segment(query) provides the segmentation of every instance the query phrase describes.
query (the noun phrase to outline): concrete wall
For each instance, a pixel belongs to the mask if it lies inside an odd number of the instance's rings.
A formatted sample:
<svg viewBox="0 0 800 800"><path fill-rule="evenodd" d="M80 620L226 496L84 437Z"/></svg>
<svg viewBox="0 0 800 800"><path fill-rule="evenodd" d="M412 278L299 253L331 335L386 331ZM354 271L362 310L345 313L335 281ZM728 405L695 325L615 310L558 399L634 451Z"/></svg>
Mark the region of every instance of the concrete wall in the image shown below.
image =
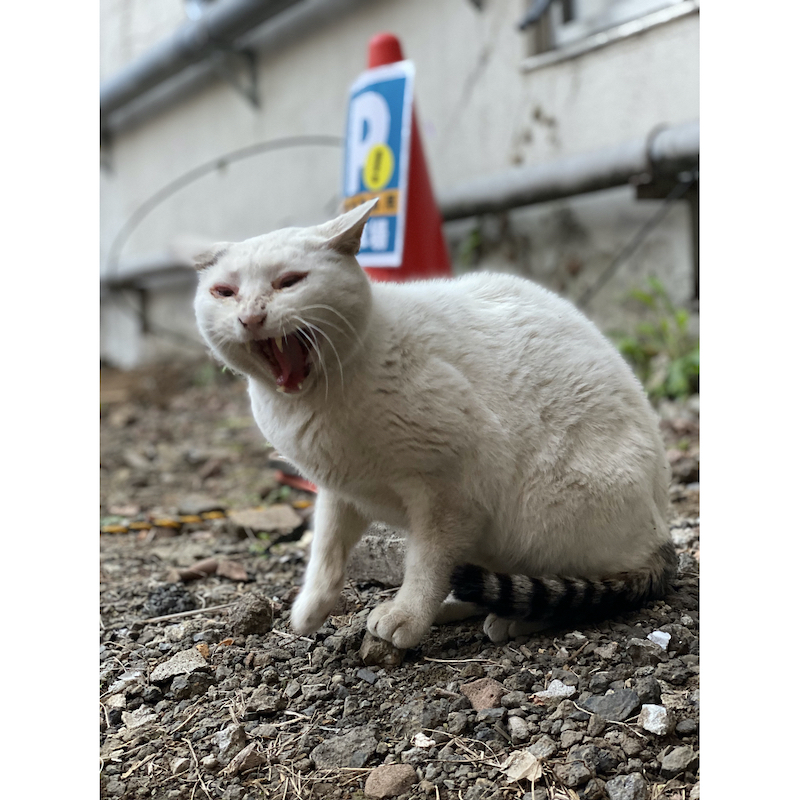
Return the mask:
<svg viewBox="0 0 800 800"><path fill-rule="evenodd" d="M528 36L515 29L527 3L522 0L484 0L481 11L470 0L331 0L310 2L339 9L339 13L306 31L276 19L278 34L261 33L253 40L267 43L258 60L259 108L255 108L224 80L213 80L168 99L164 109L118 129L102 155L108 166L101 171L101 263L105 269L113 239L136 208L162 186L201 163L250 144L300 134L343 135L348 87L365 65L367 43L372 35L385 29L399 35L406 55L417 65L416 106L435 190L442 190L481 175L596 149L647 134L658 124L675 124L698 118L698 14L690 14L571 59L529 69ZM342 156L340 149L315 146L282 150L232 164L189 185L150 213L125 243L120 262L162 257L179 237L190 235L209 240L237 240L290 224L312 224L337 213ZM524 273L574 298L589 285L657 207L657 201L635 201L632 190L624 188L447 225L456 270L490 268ZM680 303L692 293L688 214L679 203L587 310L606 328L627 324L626 291L649 274L660 275ZM185 19L180 0L105 0L101 1L102 76L107 77L166 36ZM135 334L132 316L103 303L102 356L124 366L178 352L165 338ZM154 326L177 327L190 337L189 282L148 300Z"/></svg>

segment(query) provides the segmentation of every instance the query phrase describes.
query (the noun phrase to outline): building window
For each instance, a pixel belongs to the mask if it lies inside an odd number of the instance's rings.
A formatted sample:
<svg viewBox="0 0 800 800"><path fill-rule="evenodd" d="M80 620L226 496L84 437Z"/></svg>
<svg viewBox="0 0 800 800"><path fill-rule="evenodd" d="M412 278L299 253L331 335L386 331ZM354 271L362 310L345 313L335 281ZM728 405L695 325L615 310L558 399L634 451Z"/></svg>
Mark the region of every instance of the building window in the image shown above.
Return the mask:
<svg viewBox="0 0 800 800"><path fill-rule="evenodd" d="M527 56L533 56L568 48L596 34L613 29L643 17L672 8L676 13L697 10L698 3L685 0L524 0L524 14L518 25L527 37Z"/></svg>

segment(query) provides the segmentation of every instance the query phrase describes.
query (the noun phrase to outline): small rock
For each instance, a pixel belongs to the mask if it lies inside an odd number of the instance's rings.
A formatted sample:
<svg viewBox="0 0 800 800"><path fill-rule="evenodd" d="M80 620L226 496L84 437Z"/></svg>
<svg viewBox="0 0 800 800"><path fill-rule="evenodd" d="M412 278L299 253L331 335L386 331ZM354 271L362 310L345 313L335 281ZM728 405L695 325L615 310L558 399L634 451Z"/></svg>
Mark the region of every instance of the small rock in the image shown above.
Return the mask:
<svg viewBox="0 0 800 800"><path fill-rule="evenodd" d="M233 775L250 771L262 765L266 761L266 757L256 751L257 742L253 741L235 755L223 772L227 775Z"/></svg>
<svg viewBox="0 0 800 800"><path fill-rule="evenodd" d="M219 761L215 755L211 754L201 758L200 763L204 769L211 772L217 771L221 765Z"/></svg>
<svg viewBox="0 0 800 800"><path fill-rule="evenodd" d="M558 751L558 746L556 742L547 735L542 735L534 744L527 748L527 751L541 760L545 760L549 758Z"/></svg>
<svg viewBox="0 0 800 800"><path fill-rule="evenodd" d="M527 722L523 719L514 715L508 719L507 724L508 730L512 740L512 743L518 744L528 740L530 734Z"/></svg>
<svg viewBox="0 0 800 800"><path fill-rule="evenodd" d="M607 660L612 658L617 652L619 648L619 644L616 642L611 642L609 643L595 648L594 653L598 655L599 657Z"/></svg>
<svg viewBox="0 0 800 800"><path fill-rule="evenodd" d="M172 760L170 767L171 773L174 775L187 771L191 764L190 759L185 757L179 757Z"/></svg>
<svg viewBox="0 0 800 800"><path fill-rule="evenodd" d="M663 759L661 767L661 774L668 779L675 777L687 770L694 771L699 763L699 759L697 753L689 746L683 746L671 750Z"/></svg>
<svg viewBox="0 0 800 800"><path fill-rule="evenodd" d="M635 773L634 774L622 775L616 777L610 780L606 783L606 791L610 800L648 800L649 794L646 780L641 774Z"/></svg>
<svg viewBox="0 0 800 800"><path fill-rule="evenodd" d="M405 537L402 532L381 523L376 523L371 526L353 549L348 562L348 577L356 583L365 582L375 582L389 587L400 586L403 580L406 546Z"/></svg>
<svg viewBox="0 0 800 800"><path fill-rule="evenodd" d="M583 703L583 707L591 713L595 714L608 721L624 721L641 710L641 700L636 693L629 689L621 689L600 697L595 696L587 698Z"/></svg>
<svg viewBox="0 0 800 800"><path fill-rule="evenodd" d="M570 761L565 763L554 765L554 771L557 778L568 787L573 788L586 783L590 778L594 777L589 768L582 761Z"/></svg>
<svg viewBox="0 0 800 800"><path fill-rule="evenodd" d="M480 679L461 685L461 693L467 697L475 710L480 710L500 707L502 696L508 692L507 688L492 678L480 678Z"/></svg>
<svg viewBox="0 0 800 800"><path fill-rule="evenodd" d="M698 724L695 719L687 718L677 723L675 731L680 736L691 735L697 732L698 728Z"/></svg>
<svg viewBox="0 0 800 800"><path fill-rule="evenodd" d="M637 722L643 729L660 736L665 736L670 734L675 728L675 721L673 713L663 706L651 704L644 704L638 718Z"/></svg>
<svg viewBox="0 0 800 800"><path fill-rule="evenodd" d="M632 663L638 666L651 665L659 664L661 661L666 659L666 654L663 648L654 642L647 639L632 638L627 646L627 651Z"/></svg>
<svg viewBox="0 0 800 800"><path fill-rule="evenodd" d="M301 686L297 680L291 680L286 686L284 690L284 694L290 699L292 699L301 693Z"/></svg>
<svg viewBox="0 0 800 800"><path fill-rule="evenodd" d="M333 736L315 747L310 753L310 757L317 769L339 769L344 767L357 768L362 768L375 752L378 742L375 735L375 730L371 725L353 729L340 736Z"/></svg>
<svg viewBox="0 0 800 800"><path fill-rule="evenodd" d="M438 728L448 717L448 704L445 700L430 701L422 695L396 708L392 713L390 719L396 733L410 738L421 730L428 730Z"/></svg>
<svg viewBox="0 0 800 800"><path fill-rule="evenodd" d="M197 672L187 675L180 675L175 677L170 686L170 690L177 701L205 694L209 687L215 683L214 677L204 672Z"/></svg>
<svg viewBox="0 0 800 800"><path fill-rule="evenodd" d="M633 688L636 693L643 704L658 704L661 700L661 688L657 679L651 675L636 680Z"/></svg>
<svg viewBox="0 0 800 800"><path fill-rule="evenodd" d="M545 690L534 693L536 698L547 703L554 703L559 702L564 699L573 697L578 693L576 687L564 684L561 680L554 679Z"/></svg>
<svg viewBox="0 0 800 800"><path fill-rule="evenodd" d="M189 650L181 651L166 661L156 666L150 676L150 680L155 683L164 682L170 680L178 675L186 674L208 667L206 660L196 648L190 648Z"/></svg>
<svg viewBox="0 0 800 800"><path fill-rule="evenodd" d="M383 667L391 667L398 666L403 660L406 650L396 648L393 644L378 638L369 633L366 633L359 651L359 655L365 665L369 666L373 665Z"/></svg>
<svg viewBox="0 0 800 800"><path fill-rule="evenodd" d="M356 676L367 683L371 685L375 683L378 679L376 674L370 670L365 668L357 670Z"/></svg>
<svg viewBox="0 0 800 800"><path fill-rule="evenodd" d="M268 598L256 592L250 592L242 597L229 613L231 627L234 632L240 635L264 634L270 631L272 627L273 616L272 605Z"/></svg>
<svg viewBox="0 0 800 800"><path fill-rule="evenodd" d="M414 747L426 749L436 746L436 741L422 732L418 732L413 738L412 743Z"/></svg>
<svg viewBox="0 0 800 800"><path fill-rule="evenodd" d="M121 714L122 720L126 727L130 729L139 728L157 720L157 716L149 707L143 706L132 712L124 711Z"/></svg>
<svg viewBox="0 0 800 800"><path fill-rule="evenodd" d="M647 639L653 642L666 651L671 639L671 634L661 630L657 630L647 635Z"/></svg>
<svg viewBox="0 0 800 800"><path fill-rule="evenodd" d="M469 719L466 713L460 712L450 712L447 719L448 731L454 735L459 735L465 732L469 723Z"/></svg>
<svg viewBox="0 0 800 800"><path fill-rule="evenodd" d="M214 734L213 740L219 751L219 756L223 763L227 763L239 752L247 745L247 739L244 728L241 724L232 724Z"/></svg>
<svg viewBox="0 0 800 800"><path fill-rule="evenodd" d="M276 687L265 685L258 686L247 701L246 711L249 716L267 715L276 713L285 709L287 704L287 697Z"/></svg>
<svg viewBox="0 0 800 800"><path fill-rule="evenodd" d="M410 764L390 764L380 766L371 771L365 783L364 791L367 796L375 798L391 798L408 791L419 780L416 771Z"/></svg>
<svg viewBox="0 0 800 800"><path fill-rule="evenodd" d="M587 726L587 734L591 737L598 737L602 735L607 725L606 720L596 714L592 714L589 719Z"/></svg>

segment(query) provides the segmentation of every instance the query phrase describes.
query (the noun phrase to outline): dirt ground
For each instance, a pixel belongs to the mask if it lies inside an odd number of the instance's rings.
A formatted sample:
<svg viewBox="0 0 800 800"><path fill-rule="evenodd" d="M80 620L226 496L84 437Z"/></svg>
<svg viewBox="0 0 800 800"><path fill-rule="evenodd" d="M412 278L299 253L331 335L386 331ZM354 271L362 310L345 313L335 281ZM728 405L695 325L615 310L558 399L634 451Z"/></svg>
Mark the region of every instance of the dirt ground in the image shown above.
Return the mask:
<svg viewBox="0 0 800 800"><path fill-rule="evenodd" d="M100 695L101 796L111 798L340 798L387 797L474 800L508 798L609 798L613 800L696 800L699 796L699 422L694 402L662 406L662 427L674 471L672 535L679 555L679 575L669 596L637 612L584 628L548 632L493 646L477 620L439 627L398 663L365 645L365 615L391 587L349 583L333 616L313 638L291 633L287 616L306 561L314 494L292 485L270 462L271 449L253 424L243 383L204 361L190 366L125 373L104 369L101 376ZM467 697L477 687L496 694L488 704Z"/></svg>

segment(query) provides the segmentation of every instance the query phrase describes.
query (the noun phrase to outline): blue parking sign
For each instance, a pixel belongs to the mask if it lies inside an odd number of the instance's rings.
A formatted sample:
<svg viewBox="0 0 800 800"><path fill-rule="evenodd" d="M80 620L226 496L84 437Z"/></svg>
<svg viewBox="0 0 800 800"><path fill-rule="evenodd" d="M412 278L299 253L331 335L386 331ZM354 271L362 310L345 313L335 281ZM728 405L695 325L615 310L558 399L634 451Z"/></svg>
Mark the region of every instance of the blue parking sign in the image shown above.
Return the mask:
<svg viewBox="0 0 800 800"><path fill-rule="evenodd" d="M348 210L375 197L380 199L363 231L361 248L356 258L363 267L399 267L402 261L410 152L414 67L411 61L401 61L367 70L351 86L346 134L343 185L344 209Z"/></svg>

